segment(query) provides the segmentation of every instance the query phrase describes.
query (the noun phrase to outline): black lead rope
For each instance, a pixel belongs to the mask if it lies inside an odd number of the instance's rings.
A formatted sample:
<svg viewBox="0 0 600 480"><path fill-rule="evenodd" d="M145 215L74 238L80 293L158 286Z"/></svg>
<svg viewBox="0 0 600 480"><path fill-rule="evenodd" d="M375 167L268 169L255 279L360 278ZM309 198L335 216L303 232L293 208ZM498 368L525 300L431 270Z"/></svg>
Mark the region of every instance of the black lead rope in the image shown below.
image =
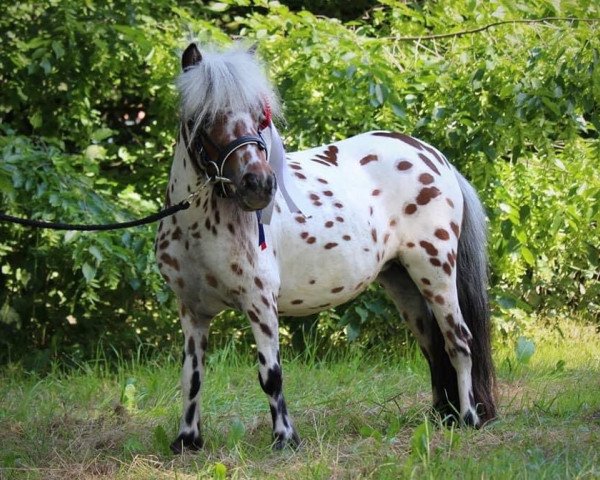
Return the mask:
<svg viewBox="0 0 600 480"><path fill-rule="evenodd" d="M58 230L87 231L103 231L121 229L144 225L155 222L190 207L190 201L187 199L177 204L141 219L124 222L108 224L92 224L88 225L76 224L70 224L58 222L50 222L34 220L17 217L0 212L0 221L5 221L29 227Z"/></svg>

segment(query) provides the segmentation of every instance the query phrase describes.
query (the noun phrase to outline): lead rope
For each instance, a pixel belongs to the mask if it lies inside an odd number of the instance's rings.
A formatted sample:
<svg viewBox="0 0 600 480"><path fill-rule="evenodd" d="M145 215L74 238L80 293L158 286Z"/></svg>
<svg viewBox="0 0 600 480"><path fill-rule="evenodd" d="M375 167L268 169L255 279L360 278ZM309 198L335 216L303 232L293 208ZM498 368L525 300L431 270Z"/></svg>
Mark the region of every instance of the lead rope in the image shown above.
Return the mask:
<svg viewBox="0 0 600 480"><path fill-rule="evenodd" d="M50 222L17 217L0 212L0 221L5 221L29 227L57 230L78 231L102 231L122 229L127 228L144 225L155 222L178 212L189 208L194 199L206 185L206 183L195 192L191 194L184 200L176 204L166 208L158 212L137 220L106 224L71 224L59 222Z"/></svg>

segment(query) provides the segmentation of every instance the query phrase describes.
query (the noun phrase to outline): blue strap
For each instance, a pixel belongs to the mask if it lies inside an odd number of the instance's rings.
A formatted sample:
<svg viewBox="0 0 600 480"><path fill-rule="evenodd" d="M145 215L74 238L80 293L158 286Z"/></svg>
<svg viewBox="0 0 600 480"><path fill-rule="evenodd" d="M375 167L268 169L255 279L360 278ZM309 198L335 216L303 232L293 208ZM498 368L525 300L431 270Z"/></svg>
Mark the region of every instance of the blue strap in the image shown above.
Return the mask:
<svg viewBox="0 0 600 480"><path fill-rule="evenodd" d="M260 246L261 250L265 250L267 247L265 236L264 227L262 223L261 222L262 210L257 210L256 213L258 224L259 244L259 248Z"/></svg>

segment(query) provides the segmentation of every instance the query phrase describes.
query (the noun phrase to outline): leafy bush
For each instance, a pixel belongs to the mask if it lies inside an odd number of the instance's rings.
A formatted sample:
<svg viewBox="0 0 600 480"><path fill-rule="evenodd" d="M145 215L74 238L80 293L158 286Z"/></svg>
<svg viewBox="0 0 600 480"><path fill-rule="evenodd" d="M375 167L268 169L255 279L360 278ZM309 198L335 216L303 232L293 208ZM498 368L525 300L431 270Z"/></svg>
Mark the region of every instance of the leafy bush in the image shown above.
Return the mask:
<svg viewBox="0 0 600 480"><path fill-rule="evenodd" d="M398 3L387 0L370 9L367 18L344 23L305 11L294 12L276 2L236 0L210 3L141 0L97 2L43 0L43 9L26 3L9 6L0 21L0 81L1 148L0 177L3 210L27 217L99 223L158 210L167 178L176 128L177 101L172 81L178 70L177 50L185 45L187 28L199 33L201 40L227 44L229 33L257 41L284 102L287 124L282 129L290 150L337 140L372 128L398 129L437 145L475 183L489 212L491 233L492 294L498 326L508 335L530 316L574 314L598 322L600 318L598 266L600 183L595 163L599 155L600 43L594 22L578 21L499 25L481 33L415 41L403 37L465 30L497 21L547 16L600 17L599 7L594 2L560 3L543 0L526 4L475 1ZM0 298L0 362L39 350L41 360L60 352L88 356L100 336L120 350L141 341L158 346L177 332L172 298L157 275L152 256L153 227L94 235L33 231L2 224L0 228L1 285ZM392 335L404 342L393 308L379 288L374 287L354 302L320 316L317 333L336 343L352 340L375 346ZM249 332L239 314L225 313L214 326L225 337L247 338ZM310 328L312 319L287 323L281 338L297 344L301 327Z"/></svg>

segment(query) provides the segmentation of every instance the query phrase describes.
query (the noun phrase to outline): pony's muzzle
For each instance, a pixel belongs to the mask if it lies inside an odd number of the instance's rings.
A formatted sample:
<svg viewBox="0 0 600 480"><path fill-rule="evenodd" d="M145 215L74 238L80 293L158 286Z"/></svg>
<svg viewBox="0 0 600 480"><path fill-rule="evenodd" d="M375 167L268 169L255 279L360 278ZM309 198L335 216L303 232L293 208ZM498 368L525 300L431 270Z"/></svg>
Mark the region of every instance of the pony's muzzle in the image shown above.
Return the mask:
<svg viewBox="0 0 600 480"><path fill-rule="evenodd" d="M243 176L237 189L238 198L243 209L249 211L259 210L265 208L271 201L276 191L277 187L276 179L273 173L259 173L249 172Z"/></svg>

